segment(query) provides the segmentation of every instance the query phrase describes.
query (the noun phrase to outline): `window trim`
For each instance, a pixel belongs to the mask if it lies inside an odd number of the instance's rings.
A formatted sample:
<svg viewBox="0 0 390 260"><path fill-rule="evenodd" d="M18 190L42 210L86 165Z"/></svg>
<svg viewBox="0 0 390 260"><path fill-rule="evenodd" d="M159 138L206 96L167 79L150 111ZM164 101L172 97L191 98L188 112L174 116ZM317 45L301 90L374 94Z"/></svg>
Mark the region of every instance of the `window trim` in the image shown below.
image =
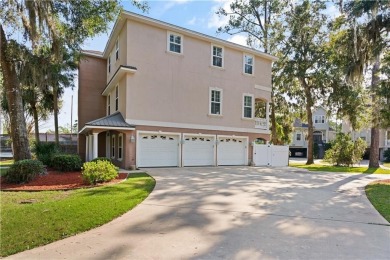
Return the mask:
<svg viewBox="0 0 390 260"><path fill-rule="evenodd" d="M296 141L301 141L302 139L302 134L300 133L296 133ZM299 140L298 138L299 135Z"/></svg>
<svg viewBox="0 0 390 260"><path fill-rule="evenodd" d="M167 52L178 55L183 55L184 51L184 39L183 35L175 32L169 31L167 31ZM181 39L180 48L180 52L175 52L170 50L170 35L179 36ZM173 43L176 44L178 43Z"/></svg>
<svg viewBox="0 0 390 260"><path fill-rule="evenodd" d="M213 116L222 116L223 114L223 90L219 88L214 87L210 87L209 90L209 111L208 115ZM212 91L219 91L220 93L220 114L215 114L211 113L212 95Z"/></svg>
<svg viewBox="0 0 390 260"><path fill-rule="evenodd" d="M255 59L254 55L246 53L243 53L243 72L246 76L247 75L253 76L254 75L255 67ZM252 58L252 72L251 74L246 72L245 70L246 60L245 61L246 56L248 56Z"/></svg>
<svg viewBox="0 0 390 260"><path fill-rule="evenodd" d="M111 98L110 93L107 97L107 115L110 115L111 113L111 103L110 105L111 101Z"/></svg>
<svg viewBox="0 0 390 260"><path fill-rule="evenodd" d="M121 132L118 136L118 157L118 161L122 161L123 159L123 135ZM120 151L121 149L121 152L119 152Z"/></svg>
<svg viewBox="0 0 390 260"><path fill-rule="evenodd" d="M325 124L325 115L315 115L314 118L314 123L319 124ZM319 122L316 122L318 117L319 118L321 119L319 120L317 121ZM323 123L322 121L323 119Z"/></svg>
<svg viewBox="0 0 390 260"><path fill-rule="evenodd" d="M242 98L242 118L245 119L254 119L254 94L247 93L243 93ZM252 101L251 99L251 117L245 117L245 97L251 97Z"/></svg>
<svg viewBox="0 0 390 260"><path fill-rule="evenodd" d="M116 148L115 141L116 141L115 134L111 135L111 158L114 159L115 157L115 146Z"/></svg>
<svg viewBox="0 0 390 260"><path fill-rule="evenodd" d="M211 44L211 66L215 68L218 68L223 69L225 64L224 61L224 56L225 50L224 52L224 47L219 45L213 44ZM213 56L214 58L213 49L214 47L221 48L222 50L222 54L221 59L222 57L222 62L221 66L217 66L213 64ZM215 56L218 57L220 56Z"/></svg>
<svg viewBox="0 0 390 260"><path fill-rule="evenodd" d="M119 60L119 37L118 37L115 43L115 57L116 59L115 58L116 61Z"/></svg>
<svg viewBox="0 0 390 260"><path fill-rule="evenodd" d="M118 84L115 89L115 111L118 111L119 109L119 89Z"/></svg>

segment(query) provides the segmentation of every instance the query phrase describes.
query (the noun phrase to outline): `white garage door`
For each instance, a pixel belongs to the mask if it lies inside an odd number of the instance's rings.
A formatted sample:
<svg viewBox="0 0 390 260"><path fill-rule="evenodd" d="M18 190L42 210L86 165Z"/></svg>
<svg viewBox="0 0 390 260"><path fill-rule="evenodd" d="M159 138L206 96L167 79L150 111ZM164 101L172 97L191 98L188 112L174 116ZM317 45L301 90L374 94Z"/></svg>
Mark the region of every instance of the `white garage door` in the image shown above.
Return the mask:
<svg viewBox="0 0 390 260"><path fill-rule="evenodd" d="M222 166L225 165L246 165L247 149L247 138L231 137L218 137L217 160L217 164Z"/></svg>
<svg viewBox="0 0 390 260"><path fill-rule="evenodd" d="M211 166L215 165L214 156L215 136L204 136L184 134L183 137L184 142L182 148L183 154L182 152L183 160L183 166Z"/></svg>
<svg viewBox="0 0 390 260"><path fill-rule="evenodd" d="M179 166L179 136L160 133L153 134L147 133L139 133L138 143L137 166L140 167L162 167Z"/></svg>

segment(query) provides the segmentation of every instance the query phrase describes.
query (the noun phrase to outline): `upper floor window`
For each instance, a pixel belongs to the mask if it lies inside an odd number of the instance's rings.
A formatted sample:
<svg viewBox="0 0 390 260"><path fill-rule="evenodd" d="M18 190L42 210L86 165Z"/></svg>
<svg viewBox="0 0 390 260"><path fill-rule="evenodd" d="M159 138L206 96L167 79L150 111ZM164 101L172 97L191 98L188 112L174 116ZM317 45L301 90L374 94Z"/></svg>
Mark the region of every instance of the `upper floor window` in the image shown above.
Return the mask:
<svg viewBox="0 0 390 260"><path fill-rule="evenodd" d="M108 95L107 100L107 115L110 115L111 111L110 113L110 104L111 98L110 100L110 95Z"/></svg>
<svg viewBox="0 0 390 260"><path fill-rule="evenodd" d="M222 113L222 90L216 89L211 89L210 92L210 111L209 111L211 115L221 115Z"/></svg>
<svg viewBox="0 0 390 260"><path fill-rule="evenodd" d="M115 91L115 111L118 111L119 107L119 95L118 86L116 86Z"/></svg>
<svg viewBox="0 0 390 260"><path fill-rule="evenodd" d="M117 61L119 58L119 42L117 38L115 45L115 55Z"/></svg>
<svg viewBox="0 0 390 260"><path fill-rule="evenodd" d="M108 73L112 72L111 71L111 52L108 57Z"/></svg>
<svg viewBox="0 0 390 260"><path fill-rule="evenodd" d="M244 73L247 74L253 75L253 69L254 61L254 57L252 55L244 54Z"/></svg>
<svg viewBox="0 0 390 260"><path fill-rule="evenodd" d="M243 102L243 117L246 118L252 118L253 112L253 96L251 95L244 95Z"/></svg>
<svg viewBox="0 0 390 260"><path fill-rule="evenodd" d="M296 134L296 139L297 141L301 141L301 134L299 133Z"/></svg>
<svg viewBox="0 0 390 260"><path fill-rule="evenodd" d="M183 51L183 44L182 35L177 34L170 32L168 34L168 51L177 53L181 54Z"/></svg>
<svg viewBox="0 0 390 260"><path fill-rule="evenodd" d="M325 123L325 116L323 115L316 115L314 121L314 123Z"/></svg>
<svg viewBox="0 0 390 260"><path fill-rule="evenodd" d="M212 49L212 65L218 67L223 67L223 49L222 47L214 46L213 44Z"/></svg>
<svg viewBox="0 0 390 260"><path fill-rule="evenodd" d="M122 160L123 156L123 134L119 134L118 137L118 160Z"/></svg>

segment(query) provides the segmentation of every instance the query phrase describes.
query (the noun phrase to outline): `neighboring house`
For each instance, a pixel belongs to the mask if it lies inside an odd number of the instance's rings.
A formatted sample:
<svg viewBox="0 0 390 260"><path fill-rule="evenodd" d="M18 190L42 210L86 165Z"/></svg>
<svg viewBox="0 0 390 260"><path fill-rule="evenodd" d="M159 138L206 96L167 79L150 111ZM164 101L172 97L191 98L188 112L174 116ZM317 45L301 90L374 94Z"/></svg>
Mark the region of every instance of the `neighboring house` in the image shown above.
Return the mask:
<svg viewBox="0 0 390 260"><path fill-rule="evenodd" d="M365 128L361 130L357 131L353 131L351 126L349 122L345 120L342 124L342 132L351 134L352 140L357 140L355 139L360 138L366 141L368 150L368 152L371 144L371 129L369 128ZM380 160L383 160L384 158L383 154L385 150L390 149L390 128L386 128L388 129L380 129L379 132L379 150Z"/></svg>
<svg viewBox="0 0 390 260"><path fill-rule="evenodd" d="M123 168L172 166L247 165L252 162L252 143L258 140L270 140L268 113L271 96L271 67L276 58L262 52L157 20L129 12L123 12L114 27L103 53L92 51L84 51L84 57L79 66L79 94L78 109L79 131L78 152L87 161L99 156L111 157L115 164Z"/></svg>
<svg viewBox="0 0 390 260"><path fill-rule="evenodd" d="M314 129L313 134L313 142L318 144L321 148L325 144L335 139L335 130L330 127L328 118L326 114L326 110L322 107L317 107L313 112L313 125ZM307 141L308 124L302 123L300 119L296 119L293 125L294 129L293 134L293 138L290 147L291 156L306 157L307 155L308 139ZM324 150L320 148L320 151L319 157L322 158Z"/></svg>

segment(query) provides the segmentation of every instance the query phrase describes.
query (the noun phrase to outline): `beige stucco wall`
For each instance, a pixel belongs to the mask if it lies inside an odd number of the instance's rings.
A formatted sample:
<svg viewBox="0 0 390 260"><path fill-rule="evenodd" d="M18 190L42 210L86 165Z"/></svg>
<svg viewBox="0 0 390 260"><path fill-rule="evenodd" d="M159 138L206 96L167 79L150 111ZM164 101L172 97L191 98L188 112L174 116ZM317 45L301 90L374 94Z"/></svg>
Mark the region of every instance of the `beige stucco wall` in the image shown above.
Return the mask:
<svg viewBox="0 0 390 260"><path fill-rule="evenodd" d="M109 74L108 69L108 64L107 67L106 71L107 77L107 83L109 82L121 64L122 65L127 65L126 56L127 58L127 44L126 27L126 23L120 30L119 35L113 39L110 43L108 54L111 58L111 70ZM119 58L120 59L116 60L115 50L116 51L115 45L116 39L118 39L119 45ZM107 65L108 63L108 58L107 60Z"/></svg>
<svg viewBox="0 0 390 260"><path fill-rule="evenodd" d="M118 85L118 99L119 97L118 111L121 112L122 116L125 117L126 113L126 98L127 88L128 90L127 84L126 77L122 77L118 82L117 87ZM115 108L116 92L116 84L111 90L109 93L110 97L110 114L112 114L116 112ZM107 100L108 98L108 94L106 98Z"/></svg>
<svg viewBox="0 0 390 260"><path fill-rule="evenodd" d="M139 120L221 126L254 129L254 120L242 119L243 93L253 94L255 98L261 98L270 100L270 92L255 89L255 85L271 87L271 61L256 56L254 76L243 75L243 52L228 47L224 47L224 69L211 67L211 43L183 34L183 54L176 54L167 52L167 30L128 20L127 25L127 65L137 67L137 73L127 75L127 104L125 116L128 121ZM222 89L222 117L208 116L209 110L209 95L210 87Z"/></svg>

